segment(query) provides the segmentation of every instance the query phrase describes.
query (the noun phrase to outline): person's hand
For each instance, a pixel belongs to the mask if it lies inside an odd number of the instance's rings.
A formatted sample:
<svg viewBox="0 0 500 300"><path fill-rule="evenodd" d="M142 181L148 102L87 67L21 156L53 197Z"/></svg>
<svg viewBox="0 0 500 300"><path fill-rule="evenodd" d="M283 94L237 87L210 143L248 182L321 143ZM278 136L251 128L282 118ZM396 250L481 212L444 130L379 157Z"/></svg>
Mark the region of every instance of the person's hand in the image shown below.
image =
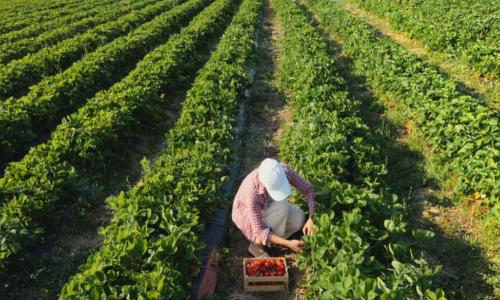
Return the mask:
<svg viewBox="0 0 500 300"><path fill-rule="evenodd" d="M311 218L309 218L303 227L303 231L304 235L309 236L311 236L312 235L314 230L313 227L313 222Z"/></svg>
<svg viewBox="0 0 500 300"><path fill-rule="evenodd" d="M288 248L295 252L299 252L303 248L304 244L304 241L300 240L290 240L288 244Z"/></svg>

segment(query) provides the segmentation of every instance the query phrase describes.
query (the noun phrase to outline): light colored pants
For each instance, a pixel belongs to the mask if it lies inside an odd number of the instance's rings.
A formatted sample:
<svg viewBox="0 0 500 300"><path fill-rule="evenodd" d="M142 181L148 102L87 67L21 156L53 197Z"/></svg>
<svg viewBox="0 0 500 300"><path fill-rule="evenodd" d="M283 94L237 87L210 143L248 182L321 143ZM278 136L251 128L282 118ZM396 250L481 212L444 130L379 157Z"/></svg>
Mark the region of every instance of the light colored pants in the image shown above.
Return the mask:
<svg viewBox="0 0 500 300"><path fill-rule="evenodd" d="M268 227L272 228L273 233L283 238L287 238L294 233L302 229L305 220L305 216L302 210L297 207L292 205L286 200L282 201L272 201L267 208L263 210L264 221Z"/></svg>

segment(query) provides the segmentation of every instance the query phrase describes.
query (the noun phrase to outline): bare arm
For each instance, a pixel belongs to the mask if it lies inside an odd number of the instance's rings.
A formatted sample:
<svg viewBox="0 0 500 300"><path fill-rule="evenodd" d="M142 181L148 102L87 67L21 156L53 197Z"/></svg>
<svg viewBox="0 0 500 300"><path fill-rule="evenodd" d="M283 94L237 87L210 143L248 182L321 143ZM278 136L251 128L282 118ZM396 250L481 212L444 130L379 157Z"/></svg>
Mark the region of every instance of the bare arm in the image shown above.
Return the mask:
<svg viewBox="0 0 500 300"><path fill-rule="evenodd" d="M290 241L279 236L275 234L271 234L270 238L269 236L269 241L273 244L282 245L280 246L288 247Z"/></svg>
<svg viewBox="0 0 500 300"><path fill-rule="evenodd" d="M269 241L274 244L280 245L291 249L295 252L297 252L301 250L304 245L304 242L300 240L288 240L281 237L275 234L271 234L270 238L269 236Z"/></svg>

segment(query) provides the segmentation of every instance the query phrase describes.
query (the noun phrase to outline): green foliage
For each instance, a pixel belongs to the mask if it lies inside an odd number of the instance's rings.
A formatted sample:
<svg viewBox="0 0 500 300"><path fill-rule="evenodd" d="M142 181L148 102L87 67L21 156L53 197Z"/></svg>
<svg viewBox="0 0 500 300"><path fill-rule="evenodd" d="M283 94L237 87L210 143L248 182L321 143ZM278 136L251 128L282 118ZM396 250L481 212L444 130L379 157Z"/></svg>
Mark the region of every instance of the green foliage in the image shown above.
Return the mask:
<svg viewBox="0 0 500 300"><path fill-rule="evenodd" d="M425 298L424 293L428 292L434 293L432 280L440 268L428 266L413 239L415 234L419 238L430 237L431 233L421 231L412 233L407 229L406 210L404 203L384 188L381 178L386 172L385 160L376 144L371 144L371 133L358 114L359 102L350 98L328 51L328 46L318 31L313 27L295 4L285 0L273 0L272 4L278 16L282 31L279 79L282 92L288 96L288 100L294 111L294 122L284 135L280 152L283 160L288 162L313 183L317 190L318 212L315 216L316 233L306 239L306 250L299 254L299 266L311 269L306 297L312 299L406 299Z"/></svg>
<svg viewBox="0 0 500 300"><path fill-rule="evenodd" d="M12 96L22 96L30 86L47 76L53 75L67 68L74 62L79 60L87 53L105 44L139 26L143 23L150 20L160 13L171 8L180 2L180 0L166 0L157 2L151 5L148 5L151 0L144 0L137 4L136 8L146 7L140 10L134 11L125 15L116 20L97 26L92 29L50 47L47 47L35 53L29 54L18 60L14 60L0 69L0 99Z"/></svg>
<svg viewBox="0 0 500 300"><path fill-rule="evenodd" d="M61 120L67 114L74 111L82 105L99 90L104 90L120 79L122 75L146 54L164 41L168 36L177 31L207 4L210 0L193 0L179 5L149 22L142 25L128 35L120 37L99 48L57 75L46 78L36 85L31 87L29 94L18 99L11 98L0 103L0 151L3 155L0 162L7 162L12 158L24 153L43 132L50 132Z"/></svg>
<svg viewBox="0 0 500 300"><path fill-rule="evenodd" d="M130 9L138 9L142 8L146 5L140 2L129 6L116 4L111 4L104 2L102 7L96 8L94 3L94 10L88 8L82 20L78 20L78 16L69 16L67 22L73 20L75 22L64 26L60 24L66 20L58 20L55 24L60 25L54 30L50 30L44 25L37 25L42 28L38 35L35 33L35 37L23 37L37 31L30 28L0 36L0 63L5 64L15 59L21 58L29 53L33 53L43 48L56 44L65 39L70 38L77 34L84 32L90 28L109 22L117 18L130 12Z"/></svg>
<svg viewBox="0 0 500 300"><path fill-rule="evenodd" d="M167 42L148 54L127 77L104 92L100 92L78 111L70 116L54 130L49 141L34 148L19 162L12 163L7 167L5 176L0 179L0 202L3 206L0 212L0 269L8 262L13 255L42 240L46 228L50 225L58 224L56 209L58 205L83 205L94 198L92 194L99 190L109 172L127 158L130 150L143 133L153 131L161 121L161 111L165 109L163 94L169 86L182 83L182 78L196 71L198 65L204 61L202 55L193 55L205 47L211 39L219 34L227 23L234 5L233 1L219 1L202 12L186 27L178 34L173 35Z"/></svg>
<svg viewBox="0 0 500 300"><path fill-rule="evenodd" d="M43 3L32 1L27 2L23 0L15 0L5 1L0 1L0 17L3 21L0 25L0 33L8 33L12 31L18 31L36 22L41 23L61 17L66 15L71 14L80 9L81 5L81 1L73 0L57 0ZM94 5L96 1L88 1ZM20 16L24 16L24 18L20 18Z"/></svg>
<svg viewBox="0 0 500 300"><path fill-rule="evenodd" d="M447 0L433 0L429 1L411 0L404 1L394 0L385 1L375 0L355 0L362 6L370 11L387 18L391 24L399 30L408 31L412 37L418 37L429 49L442 51L455 56L461 56L468 60L471 66L483 75L489 75L495 79L500 79L500 47L498 42L500 38L500 5L498 1L489 2L470 0L461 1Z"/></svg>
<svg viewBox="0 0 500 300"><path fill-rule="evenodd" d="M0 45L7 43L13 43L24 39L27 40L38 35L46 37L52 42L57 34L55 31L59 31L58 28L62 22L69 24L78 23L80 20L88 18L97 14L103 7L106 12L108 7L117 4L110 0L106 0L102 2L102 7L96 8L95 4L90 1L79 7L80 12L74 12L68 15L63 14L60 18L56 18L45 22L33 22L30 18L24 18L23 22L27 22L27 26L19 30L8 32L9 33L0 34ZM125 0L125 3L117 3L120 5L130 5L129 0ZM15 21L3 20L11 24ZM52 12L58 12L58 10L53 10ZM27 19L30 19L29 23Z"/></svg>
<svg viewBox="0 0 500 300"><path fill-rule="evenodd" d="M441 74L434 68L425 64L416 56L410 53L391 39L379 36L370 26L339 8L334 2L323 0L306 0L305 3L312 7L321 25L329 33L340 35L344 40L343 51L355 61L355 70L366 78L369 85L388 94L408 107L413 113L409 116L415 124L418 133L422 135L430 148L436 150L436 154L440 161L446 162L450 172L459 175L455 190L467 194L477 193L486 195L485 204L490 207L492 214L500 196L498 164L500 160L500 128L498 122L498 115L480 100L462 94L454 81Z"/></svg>
<svg viewBox="0 0 500 300"><path fill-rule="evenodd" d="M102 249L89 258L87 262L62 290L60 299L124 298L137 299L183 299L188 297L191 282L198 269L198 252L201 247L201 242L198 237L200 230L210 213L214 211L220 201L220 191L230 158L231 145L235 132L232 128L244 88L250 81L246 68L254 47L255 28L263 1L244 0L237 13L208 62L200 72L183 105L182 113L176 126L167 135L167 149L149 169L148 174L140 185L116 197L109 198L109 203L115 214L111 224L102 230L105 240Z"/></svg>

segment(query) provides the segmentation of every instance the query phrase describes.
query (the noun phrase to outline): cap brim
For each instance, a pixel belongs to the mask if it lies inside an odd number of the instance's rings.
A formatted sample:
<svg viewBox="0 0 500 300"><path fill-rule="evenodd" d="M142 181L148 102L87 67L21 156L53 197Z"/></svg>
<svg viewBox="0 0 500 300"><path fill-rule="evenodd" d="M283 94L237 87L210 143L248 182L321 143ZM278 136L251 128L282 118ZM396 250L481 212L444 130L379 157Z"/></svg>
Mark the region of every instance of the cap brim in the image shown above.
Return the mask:
<svg viewBox="0 0 500 300"><path fill-rule="evenodd" d="M275 201L282 201L288 198L291 194L291 188L289 183L285 184L287 185L283 185L283 188L279 190L270 190L268 189L267 191L272 199Z"/></svg>

